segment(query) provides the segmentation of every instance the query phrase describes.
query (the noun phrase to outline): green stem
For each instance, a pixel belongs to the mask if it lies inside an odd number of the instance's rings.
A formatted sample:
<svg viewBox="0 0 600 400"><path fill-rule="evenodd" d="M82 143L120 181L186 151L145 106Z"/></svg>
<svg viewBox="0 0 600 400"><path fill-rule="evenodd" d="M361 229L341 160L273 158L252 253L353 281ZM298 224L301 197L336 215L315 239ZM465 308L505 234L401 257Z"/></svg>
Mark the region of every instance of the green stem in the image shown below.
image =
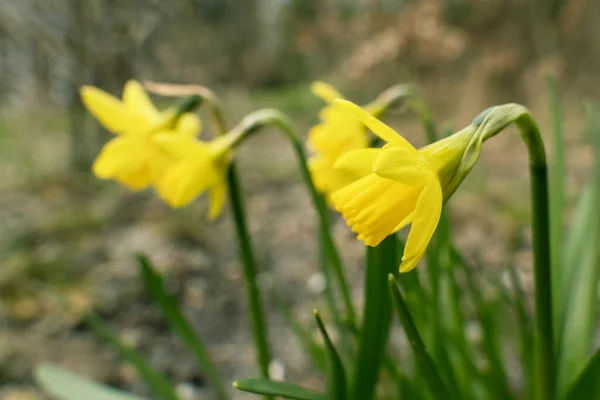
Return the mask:
<svg viewBox="0 0 600 400"><path fill-rule="evenodd" d="M514 122L520 130L522 139L527 146L530 166L531 188L532 228L532 241L534 264L534 283L535 287L534 304L535 308L534 325L535 350L534 381L536 400L555 400L556 383L555 344L554 340L552 296L552 285L549 202L546 156L543 141L538 127L528 110L524 107L517 104L507 104L488 109L477 118L474 124L478 124L483 115L483 119L478 126L477 139L479 143L495 135Z"/></svg>
<svg viewBox="0 0 600 400"><path fill-rule="evenodd" d="M262 376L268 378L269 374L270 351L267 339L264 313L262 307L260 295L256 280L257 272L249 234L247 228L242 194L238 181L234 164L232 163L229 169L228 178L228 193L237 233L239 250L242 263L244 279L246 286L246 296L250 311L253 334L258 357L260 371Z"/></svg>
<svg viewBox="0 0 600 400"><path fill-rule="evenodd" d="M352 386L352 393L351 398L359 400L368 400L374 397L380 364L383 360L391 326L392 306L391 296L386 287L388 274L392 274L397 271L398 265L397 254L396 235L390 235L376 247L367 246L367 263L365 271L365 296L363 317L358 344L358 354L356 358Z"/></svg>
<svg viewBox="0 0 600 400"><path fill-rule="evenodd" d="M229 167L228 174L228 193L235 224L246 289L247 304L250 310L251 322L260 371L263 377L269 378L269 366L271 355L267 337L265 320L260 293L256 280L257 270L250 237L248 232L241 188L237 176L236 165L232 162ZM226 126L221 108L214 94L207 89L202 95L209 107L213 128L218 136L223 135L226 131Z"/></svg>
<svg viewBox="0 0 600 400"><path fill-rule="evenodd" d="M548 179L545 151L539 128L529 113L521 116L515 121L521 132L522 137L528 148L530 164L531 189L532 241L534 264L535 306L535 375L536 397L540 400L551 400L555 398L556 380L555 350L552 306L551 257Z"/></svg>
<svg viewBox="0 0 600 400"><path fill-rule="evenodd" d="M552 311L551 272L548 206L548 192L547 171L545 166L530 165L531 180L532 222L532 238L534 258L535 308L536 373L535 378L537 389L537 398L541 400L553 399L555 394L555 367L553 334Z"/></svg>
<svg viewBox="0 0 600 400"><path fill-rule="evenodd" d="M327 213L328 211L326 204L322 196L318 193L307 165L307 160L303 145L298 136L292 122L282 113L273 109L263 109L252 113L245 117L234 130L245 133L239 136L240 141L263 126L272 125L282 131L291 142L297 157L303 180L308 188L319 219L320 231L323 240L324 250L335 273L345 306L346 310L346 318L350 325L354 325L356 320L355 312L352 303L349 289L344 272L342 262L329 229Z"/></svg>

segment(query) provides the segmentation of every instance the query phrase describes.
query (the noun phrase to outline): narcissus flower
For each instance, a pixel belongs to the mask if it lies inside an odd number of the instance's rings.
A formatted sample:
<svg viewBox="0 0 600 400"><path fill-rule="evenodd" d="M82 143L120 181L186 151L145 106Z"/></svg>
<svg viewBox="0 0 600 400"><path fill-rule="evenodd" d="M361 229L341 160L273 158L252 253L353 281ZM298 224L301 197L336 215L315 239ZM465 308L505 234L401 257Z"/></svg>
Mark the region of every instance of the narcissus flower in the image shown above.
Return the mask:
<svg viewBox="0 0 600 400"><path fill-rule="evenodd" d="M105 145L92 166L93 173L100 179L113 179L133 190L141 190L155 183L172 160L152 139L157 134L182 135L193 138L200 130L200 120L192 114L184 114L176 119L177 110L171 108L159 113L138 81L128 81L124 88L122 101L96 87L82 86L81 95L84 105L106 128L117 136Z"/></svg>
<svg viewBox="0 0 600 400"><path fill-rule="evenodd" d="M344 98L333 87L323 82L315 82L311 87L312 92L329 104L320 113L321 123L315 126L309 131L307 145L308 149L314 154L308 159L308 166L311 172L316 188L330 199L331 193L345 186L356 179L353 173L334 169L334 164L339 157L350 150L365 148L369 146L368 132L360 120L353 115L346 112L334 103L335 99Z"/></svg>
<svg viewBox="0 0 600 400"><path fill-rule="evenodd" d="M400 272L410 271L417 265L424 253L438 224L443 204L456 188L457 174L463 154L475 129L471 127L454 135L418 150L396 132L364 110L352 103L342 100L336 100L342 109L364 124L387 143L382 149L361 149L348 152L337 161L336 169L353 173L362 177L332 195L333 202L337 210L341 212L350 227L366 245L376 246L387 236L398 231L404 227L411 225L400 267Z"/></svg>
<svg viewBox="0 0 600 400"><path fill-rule="evenodd" d="M230 134L223 135L209 142L202 142L190 136L161 134L156 136L154 142L166 151L176 161L166 168L160 179L156 182L155 187L161 198L171 206L175 208L184 207L208 189L210 201L209 218L214 219L219 215L223 207L227 185L228 152L231 147L234 137Z"/></svg>

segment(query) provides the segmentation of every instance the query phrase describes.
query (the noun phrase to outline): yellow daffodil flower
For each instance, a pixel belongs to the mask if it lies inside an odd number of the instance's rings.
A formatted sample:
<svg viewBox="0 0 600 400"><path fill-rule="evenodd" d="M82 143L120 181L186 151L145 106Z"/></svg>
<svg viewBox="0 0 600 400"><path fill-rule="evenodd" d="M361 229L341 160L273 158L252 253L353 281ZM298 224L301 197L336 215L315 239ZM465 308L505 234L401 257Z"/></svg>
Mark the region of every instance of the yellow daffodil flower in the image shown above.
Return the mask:
<svg viewBox="0 0 600 400"><path fill-rule="evenodd" d="M106 129L117 135L104 146L92 166L93 173L100 179L113 179L133 190L140 190L146 188L158 180L165 169L173 160L153 142L152 137L158 134L182 134L189 137L195 136L200 130L200 120L192 114L183 114L172 127L177 110L171 109L159 112L152 103L140 83L136 81L130 81L125 84L122 101L97 88L89 86L82 87L81 92L82 101L86 107Z"/></svg>
<svg viewBox="0 0 600 400"><path fill-rule="evenodd" d="M384 238L408 225L412 224L400 266L400 272L410 271L417 265L424 253L439 222L443 203L452 192L445 193L444 188L452 186L447 184L455 181L455 174L464 150L468 144L474 129L466 130L418 150L396 132L364 110L352 103L342 100L336 100L340 107L364 124L387 143L382 149L362 149L348 152L338 160L335 167L341 171L351 172L363 177L332 194L332 200L337 210L341 212L350 227L367 246L377 246Z"/></svg>
<svg viewBox="0 0 600 400"><path fill-rule="evenodd" d="M184 207L208 189L210 201L210 208L208 214L209 219L215 219L220 213L223 207L227 185L226 178L228 163L228 152L232 143L231 135L226 134L209 142L202 142L190 136L182 135L168 135L162 134L155 137L154 141L172 157L177 160L168 167L155 185L160 197L171 206L175 208Z"/></svg>
<svg viewBox="0 0 600 400"><path fill-rule="evenodd" d="M368 134L364 125L351 114L346 113L334 104L334 99L344 98L333 87L323 82L316 82L310 87L313 93L329 104L320 113L321 123L315 126L309 131L307 146L314 154L308 159L308 165L316 187L319 191L327 196L329 201L331 193L345 186L357 178L351 172L335 170L334 165L339 157L350 150L366 148L369 144Z"/></svg>

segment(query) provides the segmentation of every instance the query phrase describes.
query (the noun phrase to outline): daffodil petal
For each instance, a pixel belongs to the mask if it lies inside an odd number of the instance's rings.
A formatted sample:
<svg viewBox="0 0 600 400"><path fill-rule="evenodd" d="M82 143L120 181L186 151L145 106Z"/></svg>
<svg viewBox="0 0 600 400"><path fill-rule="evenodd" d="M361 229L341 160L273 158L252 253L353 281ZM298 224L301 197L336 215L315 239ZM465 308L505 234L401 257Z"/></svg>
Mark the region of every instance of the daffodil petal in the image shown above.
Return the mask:
<svg viewBox="0 0 600 400"><path fill-rule="evenodd" d="M104 127L110 131L117 134L128 133L134 133L143 131L148 125L144 118L140 115L132 114L124 104L117 98L95 87L89 86L83 86L80 91L82 101L85 106Z"/></svg>
<svg viewBox="0 0 600 400"><path fill-rule="evenodd" d="M139 113L151 119L156 119L159 113L151 101L146 92L140 83L134 80L130 80L125 85L123 92L123 102L126 107L133 112Z"/></svg>
<svg viewBox="0 0 600 400"><path fill-rule="evenodd" d="M215 182L215 174L209 163L186 161L180 161L166 170L161 179L157 182L155 186L159 196L173 208L183 207L191 202L197 197L201 195L205 190Z"/></svg>
<svg viewBox="0 0 600 400"><path fill-rule="evenodd" d="M164 133L158 134L153 137L153 142L162 149L171 157L175 159L181 159L183 158L192 160L196 159L199 160L205 158L212 158L212 154L207 144L187 135L180 135L166 132Z"/></svg>
<svg viewBox="0 0 600 400"><path fill-rule="evenodd" d="M185 113L178 119L177 124L175 129L177 132L187 136L193 137L197 137L201 131L201 122L199 118L195 114L189 113Z"/></svg>
<svg viewBox="0 0 600 400"><path fill-rule="evenodd" d="M133 190L137 190L144 189L152 183L152 177L148 167L148 159L151 157L150 150L146 144L137 138L122 136L109 141L103 148L93 164L92 169L94 175L101 179L114 179Z"/></svg>
<svg viewBox="0 0 600 400"><path fill-rule="evenodd" d="M225 177L223 176L221 180L214 184L209 190L210 208L209 207L208 217L210 220L214 220L219 216L222 211L225 201L225 196L227 189L225 182Z"/></svg>
<svg viewBox="0 0 600 400"><path fill-rule="evenodd" d="M440 183L437 178L432 178L424 187L416 203L412 225L407 240L402 260L407 262L412 259L421 257L424 252L434 233L440 218L442 207L442 191Z"/></svg>
<svg viewBox="0 0 600 400"><path fill-rule="evenodd" d="M369 148L365 149L361 149L351 150L343 154L335 160L334 168L338 171L356 175L357 178L364 177L372 172L375 160L382 150L374 148Z"/></svg>
<svg viewBox="0 0 600 400"><path fill-rule="evenodd" d="M410 186L422 186L431 179L434 172L427 160L418 153L403 147L393 146L387 146L381 150L374 162L373 167L373 172L382 177L398 181Z"/></svg>
<svg viewBox="0 0 600 400"><path fill-rule="evenodd" d="M424 251L418 255L417 256L407 260L403 260L400 265L399 270L400 273L405 273L410 271L414 269L422 258L424 254Z"/></svg>
<svg viewBox="0 0 600 400"><path fill-rule="evenodd" d="M395 233L401 230L405 227L412 223L414 218L414 212L412 212L407 216L394 228L393 232Z"/></svg>
<svg viewBox="0 0 600 400"><path fill-rule="evenodd" d="M405 147L417 153L417 151L407 140L385 124L355 104L346 100L338 99L333 103L342 107L361 121L365 125L376 135L386 142L399 146Z"/></svg>
<svg viewBox="0 0 600 400"><path fill-rule="evenodd" d="M319 97L328 103L332 103L336 99L344 97L332 86L322 81L316 81L311 84L311 88L312 93Z"/></svg>

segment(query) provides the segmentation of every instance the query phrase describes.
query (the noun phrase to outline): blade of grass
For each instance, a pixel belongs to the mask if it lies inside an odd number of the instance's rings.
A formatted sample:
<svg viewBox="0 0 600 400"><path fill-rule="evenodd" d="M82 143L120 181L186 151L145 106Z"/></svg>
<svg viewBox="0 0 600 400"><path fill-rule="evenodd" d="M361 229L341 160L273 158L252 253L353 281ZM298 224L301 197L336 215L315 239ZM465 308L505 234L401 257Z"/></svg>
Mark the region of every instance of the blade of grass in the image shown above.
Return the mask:
<svg viewBox="0 0 600 400"><path fill-rule="evenodd" d="M55 365L49 364L43 364L35 369L35 379L42 388L50 395L63 400L146 400L138 396L117 390L111 387L98 383Z"/></svg>
<svg viewBox="0 0 600 400"><path fill-rule="evenodd" d="M374 396L380 365L382 361L390 331L392 311L391 298L387 286L387 276L394 273L398 267L395 235L390 235L376 247L367 246L367 263L365 271L365 297L362 327L360 331L358 345L358 353L355 363L351 395L354 400L369 400Z"/></svg>
<svg viewBox="0 0 600 400"><path fill-rule="evenodd" d="M346 400L347 383L344 368L341 359L326 330L317 310L314 310L315 319L324 341L327 350L329 361L329 377L330 395L333 400Z"/></svg>
<svg viewBox="0 0 600 400"><path fill-rule="evenodd" d="M258 394L274 396L279 396L284 398L300 400L329 400L326 394L319 392L290 383L275 381L263 378L248 378L233 382L233 386L237 389L248 392Z"/></svg>
<svg viewBox="0 0 600 400"><path fill-rule="evenodd" d="M279 293L274 291L273 296L280 311L283 315L288 325L298 338L307 353L311 355L313 361L316 367L323 372L325 372L327 368L327 356L324 350L320 347L307 330L305 330L301 323L296 318L293 312Z"/></svg>
<svg viewBox="0 0 600 400"><path fill-rule="evenodd" d="M459 255L461 261L456 264L464 267L464 275L469 293L472 297L474 308L483 333L482 337L484 352L490 365L490 382L493 388L493 394L503 399L509 399L513 397L509 390L508 380L504 368L504 362L501 350L500 340L500 334L497 328L495 308L483 294L481 288L483 284L480 280L476 279L476 271L464 263L464 258ZM452 250L458 253L457 249Z"/></svg>
<svg viewBox="0 0 600 400"><path fill-rule="evenodd" d="M555 308L554 330L556 335L561 335L558 328L562 325L564 314L565 284L568 280L564 275L570 272L561 267L562 254L562 247L563 218L565 207L565 168L564 143L562 123L563 118L561 109L559 88L554 77L546 76L546 84L550 99L550 112L552 120L553 132L552 139L553 160L550 166L550 226L551 248L550 248L552 264L553 303ZM559 336L555 338L560 341Z"/></svg>
<svg viewBox="0 0 600 400"><path fill-rule="evenodd" d="M600 398L600 350L597 350L586 364L582 372L577 377L569 389L564 397L564 400L571 400L594 399Z"/></svg>
<svg viewBox="0 0 600 400"><path fill-rule="evenodd" d="M600 203L600 123L596 109L593 105L587 105L590 135L594 144L595 154L595 168L591 181L585 189L581 199L578 214L586 217L577 219L585 223L581 225L574 225L571 232L578 240L576 253L570 248L569 256L562 268L573 270L571 285L568 289L566 302L559 357L559 370L558 381L559 393L564 393L581 370L592 349L597 320L598 307L597 303L598 283L600 276L598 244L600 240L600 213L598 207Z"/></svg>
<svg viewBox="0 0 600 400"><path fill-rule="evenodd" d="M123 358L132 364L140 376L144 381L148 387L158 398L166 400L179 400L171 383L162 375L158 371L154 370L148 362L134 349L124 344L106 323L95 314L91 313L86 316L85 321L97 335L112 346L119 354Z"/></svg>
<svg viewBox="0 0 600 400"><path fill-rule="evenodd" d="M415 325L412 317L400 291L400 289L393 275L388 276L389 289L393 298L395 307L414 354L420 371L424 376L429 388L436 399L450 399L457 400L459 396L449 393L443 382L431 357L426 349L423 341Z"/></svg>
<svg viewBox="0 0 600 400"><path fill-rule="evenodd" d="M335 297L333 289L333 284L332 267L330 261L331 257L329 253L329 247L326 242L327 239L323 238L324 233L323 229L320 229L317 234L318 239L319 261L320 269L325 279L325 288L324 293L328 308L328 310L336 321L338 329L342 329L343 324L341 320L341 316L339 312L337 312ZM326 220L325 222L330 232L330 216L326 211L325 216ZM325 203L324 199L320 195L322 203Z"/></svg>
<svg viewBox="0 0 600 400"><path fill-rule="evenodd" d="M533 326L530 314L527 310L524 301L527 297L520 280L517 271L516 266L512 262L507 265L512 288L515 292L514 301L521 341L521 358L528 387L529 398L533 398L534 392L533 378L534 374L534 360L531 351L534 345Z"/></svg>
<svg viewBox="0 0 600 400"><path fill-rule="evenodd" d="M162 278L153 267L148 258L141 254L137 256L143 279L147 288L160 307L163 314L172 328L180 337L185 344L195 356L198 362L203 369L210 384L220 399L225 400L229 399L229 396L216 366L212 360L207 346L201 338L195 333L194 329L182 312L174 298L166 293Z"/></svg>
<svg viewBox="0 0 600 400"><path fill-rule="evenodd" d="M397 364L392 355L390 351L383 352L382 361L382 365L385 369L387 373L393 381L400 385L407 380L407 379L399 368L396 366ZM357 341L359 337L359 331L354 326L348 327L348 328L352 334Z"/></svg>
<svg viewBox="0 0 600 400"><path fill-rule="evenodd" d="M438 271L437 301L435 318L438 322L438 329L433 333L437 336L436 341L438 350L436 354L438 358L434 358L440 367L442 375L446 377L447 384L454 386L454 390L464 398L473 397L471 380L467 372L468 366L464 364L464 360L474 358L468 345L464 327L465 323L458 291L459 287L456 281L451 255L451 247L450 224L445 210L441 216L434 238L434 244L427 249L433 255L427 260L433 264L427 266ZM448 350L442 347L444 340L444 336L450 334L458 344L455 349Z"/></svg>

